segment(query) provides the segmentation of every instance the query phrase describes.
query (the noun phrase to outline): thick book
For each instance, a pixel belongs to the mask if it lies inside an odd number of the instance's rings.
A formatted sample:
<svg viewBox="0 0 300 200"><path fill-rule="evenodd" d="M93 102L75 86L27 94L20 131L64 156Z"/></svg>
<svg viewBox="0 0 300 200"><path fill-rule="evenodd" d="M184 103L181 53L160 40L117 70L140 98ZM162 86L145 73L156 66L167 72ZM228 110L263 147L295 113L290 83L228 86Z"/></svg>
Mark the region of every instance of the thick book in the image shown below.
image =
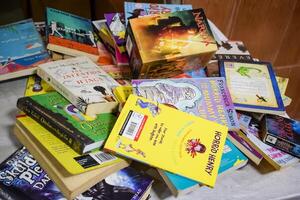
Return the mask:
<svg viewBox="0 0 300 200"><path fill-rule="evenodd" d="M0 50L1 54L0 59L0 81L6 80L23 76L34 74L36 70L37 65L46 62L50 59L48 54L45 48L41 37L36 29L32 19L24 20L9 24L0 26Z"/></svg>
<svg viewBox="0 0 300 200"><path fill-rule="evenodd" d="M33 140L29 137L27 132L20 126L16 125L14 129L14 134L17 138L30 152L53 181L67 199L73 199L77 196L91 187L109 175L122 169L128 166L130 164L127 162L119 162L105 167L92 170L80 174L74 175L70 175L70 173L66 172L65 168L60 165L52 155L47 154L45 150L40 146L36 140Z"/></svg>
<svg viewBox="0 0 300 200"><path fill-rule="evenodd" d="M43 80L37 75L32 75L28 77L24 94L24 96L31 96L35 95L44 94L53 91L54 89Z"/></svg>
<svg viewBox="0 0 300 200"><path fill-rule="evenodd" d="M37 74L57 91L61 94L77 108L83 113L90 116L103 113L112 113L117 108L118 104L112 92L112 88L121 85L117 82L103 70L88 58L83 56L69 59L50 62L38 66Z"/></svg>
<svg viewBox="0 0 300 200"><path fill-rule="evenodd" d="M127 167L116 172L110 175L74 199L77 200L91 199L116 200L146 200L150 194L150 190L153 182L153 179L144 173L136 171L133 167Z"/></svg>
<svg viewBox="0 0 300 200"><path fill-rule="evenodd" d="M172 172L213 187L215 183L228 130L226 126L183 112L162 104L140 97L134 95L130 95L118 118L118 119L105 144L104 149L135 160Z"/></svg>
<svg viewBox="0 0 300 200"><path fill-rule="evenodd" d="M93 118L83 114L58 93L56 92L48 92L50 93L26 97L20 97L17 102L17 107L22 111L35 120L68 145L73 149L80 154L88 152L95 149L99 149L109 134L116 120L115 115L108 113L104 114L100 114Z"/></svg>
<svg viewBox="0 0 300 200"><path fill-rule="evenodd" d="M78 174L86 172L94 169L103 167L119 163L124 161L110 154L102 152L101 150L96 150L90 153L87 153L83 155L79 154L72 149L58 138L46 129L41 126L41 125L31 118L27 116L18 116L16 122L18 128L22 129L22 131L26 132L27 136L44 150L45 154L52 156L69 174Z"/></svg>
<svg viewBox="0 0 300 200"><path fill-rule="evenodd" d="M142 3L128 2L124 2L125 19L126 25L127 27L128 20L139 17L149 15L160 14L173 12L185 10L190 10L192 9L192 5L188 4L166 4L146 3Z"/></svg>
<svg viewBox="0 0 300 200"><path fill-rule="evenodd" d="M203 9L190 10L180 11L136 18L130 20L127 27L126 47L129 58L129 63L132 70L133 78L137 78L141 79L148 78L169 78L181 74L185 71L205 66L217 50L216 42L212 34L205 14Z"/></svg>
<svg viewBox="0 0 300 200"><path fill-rule="evenodd" d="M52 8L46 7L46 34L48 43L47 48L50 50L73 56L88 56L95 62L99 59L99 54L97 46L97 37L94 32L91 20L66 12Z"/></svg>
<svg viewBox="0 0 300 200"><path fill-rule="evenodd" d="M238 169L246 165L248 160L246 156L240 151L238 149L234 144L230 142L227 138L224 147L223 153L219 170L219 175L224 174L228 172L233 170ZM158 169L158 171L167 185L170 189L173 195L177 196L180 195L188 193L201 186L201 183L192 180L179 175Z"/></svg>
<svg viewBox="0 0 300 200"><path fill-rule="evenodd" d="M300 158L300 122L292 119L276 115L266 115L264 121L262 134L262 138L265 143L276 148L281 150Z"/></svg>
<svg viewBox="0 0 300 200"><path fill-rule="evenodd" d="M18 200L22 200L26 199L31 200L39 200L43 199L60 200L65 198L53 181L49 177L32 155L28 151L25 147L21 147L0 164L0 172L1 176L0 181L0 199L10 200L11 199Z"/></svg>
<svg viewBox="0 0 300 200"><path fill-rule="evenodd" d="M146 79L132 80L133 92L135 94L154 101L172 106L180 110L218 123L227 126L229 130L239 130L239 123L235 109L231 99L231 97L227 87L225 79L222 77L215 77L213 78L191 78L169 79Z"/></svg>
<svg viewBox="0 0 300 200"><path fill-rule="evenodd" d="M265 62L249 62L227 61L223 61L219 61L220 73L221 76L226 78L226 81L234 104L236 109L239 110L253 112L275 114L285 114L285 109L278 86L273 69L271 63Z"/></svg>

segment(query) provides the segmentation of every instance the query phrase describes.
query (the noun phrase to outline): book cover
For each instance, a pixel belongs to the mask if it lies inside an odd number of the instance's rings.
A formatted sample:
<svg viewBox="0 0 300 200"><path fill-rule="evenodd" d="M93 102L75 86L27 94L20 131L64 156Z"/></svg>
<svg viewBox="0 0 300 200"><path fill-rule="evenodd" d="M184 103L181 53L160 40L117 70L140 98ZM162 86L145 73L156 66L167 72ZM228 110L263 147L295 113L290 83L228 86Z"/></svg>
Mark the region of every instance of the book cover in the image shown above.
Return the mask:
<svg viewBox="0 0 300 200"><path fill-rule="evenodd" d="M111 65L105 65L101 66L101 69L105 70L104 71L118 82L119 80L130 79L131 77L131 71L129 66L120 66L113 64Z"/></svg>
<svg viewBox="0 0 300 200"><path fill-rule="evenodd" d="M203 119L161 104L134 95L130 95L115 124L105 144L104 149L111 151L123 156L172 172L213 187L215 183L221 159L223 149L228 129L227 127L208 120Z"/></svg>
<svg viewBox="0 0 300 200"><path fill-rule="evenodd" d="M4 195L4 199L10 199L21 200L25 199L34 200L59 200L64 199L64 197L53 181L49 178L48 174L44 171L38 163L25 147L21 147L4 161L0 165L0 197Z"/></svg>
<svg viewBox="0 0 300 200"><path fill-rule="evenodd" d="M69 59L50 62L38 66L37 74L57 91L61 94L68 100L78 109L85 114L91 116L102 113L111 113L117 108L118 104L112 92L113 88L120 85L116 81L103 70L88 58L83 56Z"/></svg>
<svg viewBox="0 0 300 200"><path fill-rule="evenodd" d="M142 79L132 80L133 92L135 94L154 101L172 106L180 110L218 123L227 126L231 130L239 130L239 123L235 109L232 102L230 94L227 88L225 79L222 77L215 77L213 78L191 78L169 79Z"/></svg>
<svg viewBox="0 0 300 200"><path fill-rule="evenodd" d="M270 145L276 148L281 150L300 158L300 122L295 120L275 115L267 115L265 116L264 127L262 133L263 140L265 143Z"/></svg>
<svg viewBox="0 0 300 200"><path fill-rule="evenodd" d="M121 200L139 200L146 199L150 192L151 186L154 180L144 173L136 171L133 167L128 167L121 170L110 175L77 197L75 200L92 199L98 199Z"/></svg>
<svg viewBox="0 0 300 200"><path fill-rule="evenodd" d="M83 114L57 92L50 92L50 93L27 97L18 98L17 107L35 120L72 148L77 152L81 154L101 147L111 130L117 118L112 114L108 113L104 114L100 114L93 118Z"/></svg>
<svg viewBox="0 0 300 200"><path fill-rule="evenodd" d="M32 138L32 141L37 141L36 143L40 145L50 155L70 174L79 174L91 170L98 168L108 166L120 162L124 161L110 154L97 150L87 154L81 155L76 152L66 144L42 126L37 122L31 118L27 116L18 116L16 122L20 128L21 127L27 133L28 137Z"/></svg>
<svg viewBox="0 0 300 200"><path fill-rule="evenodd" d="M203 9L197 9L193 10L188 10L143 17L139 18L130 19L127 29L128 35L126 38L126 47L129 57L129 62L132 69L133 78L166 78L173 77L184 72L185 71L205 66L211 58L217 49L216 42L212 34Z"/></svg>
<svg viewBox="0 0 300 200"><path fill-rule="evenodd" d="M206 67L202 67L198 69L196 69L188 70L181 74L177 75L173 77L170 78L202 78L207 77L207 72Z"/></svg>
<svg viewBox="0 0 300 200"><path fill-rule="evenodd" d="M127 27L128 20L142 16L150 15L167 13L185 10L190 10L192 9L192 5L186 4L162 4L148 3L144 3L126 2L125 0L124 4L125 18L126 25Z"/></svg>
<svg viewBox="0 0 300 200"><path fill-rule="evenodd" d="M24 20L9 24L0 26L0 49L1 53L0 60L0 81L14 78L29 75L35 73L37 65L49 60L49 56L45 48L41 37L36 29L32 19Z"/></svg>
<svg viewBox="0 0 300 200"><path fill-rule="evenodd" d="M239 151L237 147L230 142L230 140L226 139L224 147L223 153L219 170L219 175L223 173L227 172L233 169L237 169L242 167L246 165L248 160L247 158L243 153ZM168 186L171 190L174 195L176 196L180 194L184 194L189 192L192 190L201 186L201 183L192 180L176 174L161 170L158 170L159 172L162 176Z"/></svg>
<svg viewBox="0 0 300 200"><path fill-rule="evenodd" d="M221 76L225 77L232 99L236 109L246 111L262 113L279 114L285 114L285 109L274 73L271 63L265 62L248 62L226 61L219 61L220 72Z"/></svg>
<svg viewBox="0 0 300 200"><path fill-rule="evenodd" d="M96 35L94 35L93 28L91 20L82 17L66 12L52 8L46 7L46 32L48 43L47 48L50 50L74 56L85 55L90 57L93 61L97 61L99 54L97 46L97 42Z"/></svg>
<svg viewBox="0 0 300 200"><path fill-rule="evenodd" d="M54 89L43 80L37 75L33 75L28 77L24 94L24 96L31 96L35 95L44 94L53 91Z"/></svg>
<svg viewBox="0 0 300 200"><path fill-rule="evenodd" d="M119 51L120 50L116 48L115 51L116 53L114 58L115 58L116 65L121 66L125 66L123 65L128 66L129 64L129 59L127 53L122 53Z"/></svg>
<svg viewBox="0 0 300 200"><path fill-rule="evenodd" d="M276 78L278 85L281 95L283 102L283 103L285 107L291 104L292 100L291 98L285 95L285 94L289 80L289 78L287 78L276 76Z"/></svg>

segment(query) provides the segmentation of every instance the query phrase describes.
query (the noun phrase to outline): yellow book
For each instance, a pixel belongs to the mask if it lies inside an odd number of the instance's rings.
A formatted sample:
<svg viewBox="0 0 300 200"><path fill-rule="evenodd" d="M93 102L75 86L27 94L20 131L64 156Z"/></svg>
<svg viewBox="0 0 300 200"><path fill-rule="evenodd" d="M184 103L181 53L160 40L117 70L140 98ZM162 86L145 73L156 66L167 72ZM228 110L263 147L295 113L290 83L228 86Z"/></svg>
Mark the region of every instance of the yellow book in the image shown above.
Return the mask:
<svg viewBox="0 0 300 200"><path fill-rule="evenodd" d="M16 121L17 125L21 127L26 131L28 135L40 144L47 153L54 157L57 161L68 173L73 174L77 174L89 171L94 169L99 168L110 165L120 162L124 162L124 160L110 154L99 151L95 151L91 153L87 154L81 155L76 152L70 147L42 126L37 122L31 118L27 116L19 116Z"/></svg>
<svg viewBox="0 0 300 200"><path fill-rule="evenodd" d="M129 96L129 95L133 93L132 86L118 86L113 89L113 94L114 94L116 98L119 103L119 107L118 110L121 111Z"/></svg>
<svg viewBox="0 0 300 200"><path fill-rule="evenodd" d="M227 127L199 117L194 116L162 104L158 104L144 98L133 95L130 95L103 149L111 151L123 156L172 172L213 187L215 183L221 159L223 149L228 129Z"/></svg>
<svg viewBox="0 0 300 200"><path fill-rule="evenodd" d="M46 93L55 90L37 75L31 75L33 76L29 76L26 85L26 87L25 91L24 96L32 96L41 94L45 94Z"/></svg>

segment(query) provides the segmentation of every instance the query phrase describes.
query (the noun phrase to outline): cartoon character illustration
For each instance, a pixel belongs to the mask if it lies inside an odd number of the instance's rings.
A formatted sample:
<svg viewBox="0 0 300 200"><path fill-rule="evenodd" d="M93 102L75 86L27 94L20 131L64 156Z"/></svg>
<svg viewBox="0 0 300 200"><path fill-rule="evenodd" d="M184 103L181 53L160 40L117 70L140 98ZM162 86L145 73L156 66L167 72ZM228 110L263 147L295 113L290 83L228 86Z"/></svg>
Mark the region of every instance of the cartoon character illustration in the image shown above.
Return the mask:
<svg viewBox="0 0 300 200"><path fill-rule="evenodd" d="M34 82L32 90L34 92L38 92L42 90L43 88L41 84L41 78L39 76L35 76L34 78Z"/></svg>
<svg viewBox="0 0 300 200"><path fill-rule="evenodd" d="M252 71L250 70L255 70L259 73L263 72L262 71L262 70L256 68L250 67L246 67L242 66L238 68L237 71L241 76L245 76L249 78L250 78L252 77L248 74Z"/></svg>
<svg viewBox="0 0 300 200"><path fill-rule="evenodd" d="M57 22L53 21L51 21L51 31L50 35L54 35L56 32L62 39L63 37L63 35L58 31L57 26Z"/></svg>
<svg viewBox="0 0 300 200"><path fill-rule="evenodd" d="M261 103L262 102L267 102L266 98L262 96L260 96L257 94L256 93L257 101L257 102Z"/></svg>
<svg viewBox="0 0 300 200"><path fill-rule="evenodd" d="M158 104L156 105L152 103L148 102L144 102L143 100L139 99L138 99L136 103L136 105L137 105L144 109L148 108L152 115L154 117L160 113L160 107L159 109Z"/></svg>
<svg viewBox="0 0 300 200"><path fill-rule="evenodd" d="M120 38L118 39L124 38L125 34L125 32L124 19L123 21L121 17L118 13L116 14L115 14L109 26L109 28L113 34L114 36L118 36Z"/></svg>
<svg viewBox="0 0 300 200"><path fill-rule="evenodd" d="M143 9L137 8L139 9L134 9L133 12L128 12L131 16L127 18L128 20L131 19L139 17L142 13L143 11L144 13L144 9Z"/></svg>
<svg viewBox="0 0 300 200"><path fill-rule="evenodd" d="M70 104L66 106L65 107L64 111L65 110L67 114L71 115L73 119L74 118L77 121L89 121L94 120L94 118L89 116L85 115L78 110L74 105Z"/></svg>
<svg viewBox="0 0 300 200"><path fill-rule="evenodd" d="M203 153L207 150L206 149L205 145L201 144L199 137L198 139L190 139L187 141L186 148L187 153L189 153L193 159L197 154L198 153Z"/></svg>
<svg viewBox="0 0 300 200"><path fill-rule="evenodd" d="M93 87L94 90L99 92L105 97L103 98L109 102L113 102L116 101L112 95L108 94L105 88L101 86L97 86Z"/></svg>
<svg viewBox="0 0 300 200"><path fill-rule="evenodd" d="M145 152L142 151L142 150L135 148L134 148L132 144L127 144L129 145L122 143L123 142L119 140L117 143L116 147L119 148L123 149L124 150L127 152L134 152L137 154L135 155L140 155L145 158L146 157Z"/></svg>

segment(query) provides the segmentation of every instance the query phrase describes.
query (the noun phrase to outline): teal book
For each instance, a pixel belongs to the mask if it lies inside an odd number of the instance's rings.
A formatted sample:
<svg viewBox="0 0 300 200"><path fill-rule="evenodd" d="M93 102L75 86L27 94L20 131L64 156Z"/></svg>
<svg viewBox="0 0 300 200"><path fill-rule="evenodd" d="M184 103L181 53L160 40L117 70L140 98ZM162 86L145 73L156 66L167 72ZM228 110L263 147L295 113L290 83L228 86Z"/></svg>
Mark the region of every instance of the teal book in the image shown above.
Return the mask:
<svg viewBox="0 0 300 200"><path fill-rule="evenodd" d="M82 113L72 104L63 97L63 96L56 92L49 92L49 93L27 97L18 98L17 107L25 113L39 123L64 142L77 152L81 154L100 148L108 136L116 120L116 116L110 113L100 114L94 117L87 116Z"/></svg>
<svg viewBox="0 0 300 200"><path fill-rule="evenodd" d="M241 152L239 150L236 146L227 139L226 139L221 162L219 170L219 175L225 172L228 172L232 170L240 168L246 165L246 164L248 160L246 156ZM173 195L177 196L181 194L185 194L189 192L193 191L193 189L201 187L202 184L193 180L184 177L176 174L161 170L158 170L160 174L170 189Z"/></svg>

